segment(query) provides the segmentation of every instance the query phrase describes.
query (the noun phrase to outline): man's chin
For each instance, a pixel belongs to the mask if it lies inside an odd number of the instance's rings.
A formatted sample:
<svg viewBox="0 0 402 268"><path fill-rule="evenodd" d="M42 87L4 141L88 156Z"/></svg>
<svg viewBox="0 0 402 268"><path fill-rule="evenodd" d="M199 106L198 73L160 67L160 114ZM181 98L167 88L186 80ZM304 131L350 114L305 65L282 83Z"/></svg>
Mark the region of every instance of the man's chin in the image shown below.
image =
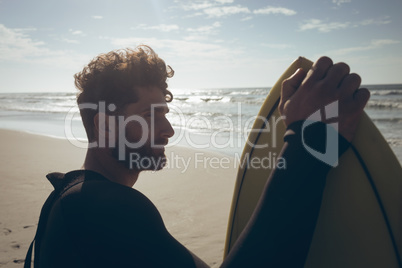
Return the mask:
<svg viewBox="0 0 402 268"><path fill-rule="evenodd" d="M157 161L154 162L157 163L148 170L152 170L157 171L162 169L166 166L167 160L166 156L163 153L163 155L155 157L153 158Z"/></svg>
<svg viewBox="0 0 402 268"><path fill-rule="evenodd" d="M125 161L129 169L140 171L155 171L160 170L164 168L167 162L167 159L164 153L157 155L147 156L143 156L136 153L131 153L128 159L128 161Z"/></svg>

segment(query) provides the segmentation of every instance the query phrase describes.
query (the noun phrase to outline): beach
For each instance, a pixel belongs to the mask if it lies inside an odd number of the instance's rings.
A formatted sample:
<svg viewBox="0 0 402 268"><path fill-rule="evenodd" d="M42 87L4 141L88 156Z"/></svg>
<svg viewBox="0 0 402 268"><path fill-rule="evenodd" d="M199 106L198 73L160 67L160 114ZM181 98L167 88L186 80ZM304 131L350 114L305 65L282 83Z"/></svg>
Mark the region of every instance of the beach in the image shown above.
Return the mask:
<svg viewBox="0 0 402 268"><path fill-rule="evenodd" d="M146 195L156 206L160 212L169 231L175 238L210 265L213 266L222 261L226 229L236 172L235 163L232 157L209 151L196 150L178 146L167 148L168 165L164 170L156 172L143 172L134 187ZM67 172L81 167L85 156L85 149L75 147L68 140L37 135L10 130L0 130L0 142L1 146L0 155L1 166L0 173L1 182L0 207L1 218L0 223L1 230L0 261L0 267L21 267L26 253L35 233L41 207L53 188L45 175L51 172ZM191 159L184 166L181 159ZM171 162L168 157L174 157Z"/></svg>
<svg viewBox="0 0 402 268"><path fill-rule="evenodd" d="M174 94L176 98L169 106L171 111L168 116L176 133L170 140L166 149L167 165L163 170L156 172L142 172L134 188L146 195L158 208L170 233L180 242L211 266L217 266L222 260L227 224L239 160L250 129L270 88L241 88L231 89L179 91ZM86 137L75 102L75 93L0 93L0 216L1 237L0 252L0 267L21 267L26 253L35 233L41 207L53 188L45 176L51 172L66 172L81 168L85 157ZM372 97L365 110L391 147L400 162L402 162L402 85L373 85L369 87Z"/></svg>

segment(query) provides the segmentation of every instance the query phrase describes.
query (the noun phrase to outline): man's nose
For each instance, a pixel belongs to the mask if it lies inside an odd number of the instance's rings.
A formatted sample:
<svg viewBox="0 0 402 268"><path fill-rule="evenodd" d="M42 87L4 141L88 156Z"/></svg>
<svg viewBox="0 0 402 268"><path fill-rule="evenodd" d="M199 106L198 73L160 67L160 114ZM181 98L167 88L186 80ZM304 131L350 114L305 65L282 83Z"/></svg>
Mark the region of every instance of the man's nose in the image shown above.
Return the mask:
<svg viewBox="0 0 402 268"><path fill-rule="evenodd" d="M175 132L172 126L167 118L166 117L163 124L162 133L162 137L167 139L172 137L173 136Z"/></svg>

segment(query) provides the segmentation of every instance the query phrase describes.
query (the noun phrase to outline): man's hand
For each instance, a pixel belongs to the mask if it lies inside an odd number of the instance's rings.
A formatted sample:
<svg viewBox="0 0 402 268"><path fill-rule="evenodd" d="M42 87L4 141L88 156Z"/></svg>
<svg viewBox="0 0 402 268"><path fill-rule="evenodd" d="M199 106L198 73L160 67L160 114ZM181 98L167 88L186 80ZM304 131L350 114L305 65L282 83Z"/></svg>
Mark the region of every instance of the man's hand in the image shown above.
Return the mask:
<svg viewBox="0 0 402 268"><path fill-rule="evenodd" d="M343 136L350 142L353 138L357 129L357 124L364 108L370 96L369 91L365 88L358 89L362 80L359 75L350 72L349 66L344 63L333 64L332 60L327 57L320 57L313 65L307 74L304 70L299 69L289 78L283 82L279 110L282 115L285 116L285 124L288 125L294 122L307 119L310 115L331 103L338 101L338 115L339 133ZM327 122L325 119L321 121Z"/></svg>

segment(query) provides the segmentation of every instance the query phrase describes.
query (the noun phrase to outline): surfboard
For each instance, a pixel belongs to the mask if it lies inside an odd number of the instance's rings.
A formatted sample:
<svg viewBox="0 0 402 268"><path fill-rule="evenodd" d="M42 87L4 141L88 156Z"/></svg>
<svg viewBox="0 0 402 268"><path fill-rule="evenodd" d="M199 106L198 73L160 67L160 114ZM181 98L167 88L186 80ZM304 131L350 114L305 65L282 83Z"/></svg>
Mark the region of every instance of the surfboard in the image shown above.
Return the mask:
<svg viewBox="0 0 402 268"><path fill-rule="evenodd" d="M364 113L359 124L357 132L351 146L342 156L339 160L338 165L329 172L316 228L305 265L306 268L351 267L402 267L402 169L398 160L384 138L369 117ZM242 154L237 176L229 218L224 254L226 256L234 244L250 218L255 208L269 174L272 170L253 169L249 166L241 164L246 157L252 158L257 157L278 156L283 144L283 137L285 128L277 108L279 103L282 81L289 77L299 68L309 70L313 63L306 58L300 57L292 63L279 79L269 93L261 108L250 133ZM271 146L260 148L263 143Z"/></svg>

